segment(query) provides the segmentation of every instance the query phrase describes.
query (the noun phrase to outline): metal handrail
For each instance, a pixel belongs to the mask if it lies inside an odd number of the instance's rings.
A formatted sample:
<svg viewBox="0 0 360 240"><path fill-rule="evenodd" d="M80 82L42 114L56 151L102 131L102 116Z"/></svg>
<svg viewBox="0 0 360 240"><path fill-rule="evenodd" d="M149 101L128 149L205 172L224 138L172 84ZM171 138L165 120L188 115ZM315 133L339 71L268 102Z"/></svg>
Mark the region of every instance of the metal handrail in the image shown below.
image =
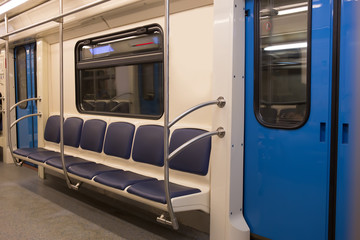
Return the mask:
<svg viewBox="0 0 360 240"><path fill-rule="evenodd" d="M37 100L41 101L41 98L39 97L35 97L37 98L31 98L22 100L18 102L12 106L10 107L10 111L11 111L19 105L25 102Z"/></svg>
<svg viewBox="0 0 360 240"><path fill-rule="evenodd" d="M29 114L22 117L16 120L12 123L11 122L10 129L14 127L12 126L14 126L19 122L27 118L37 116L42 116L42 113L38 112L40 113Z"/></svg>
<svg viewBox="0 0 360 240"><path fill-rule="evenodd" d="M7 31L6 34L0 36L1 39L3 39L15 34L31 29L35 27L40 26L47 23L55 21L59 21L61 19L65 17L73 14L87 9L103 3L111 0L98 0L93 2L74 9L66 13L61 13L57 16L47 19L38 23L33 24L28 26L14 31L9 33ZM4 21L7 22L7 21L8 20Z"/></svg>
<svg viewBox="0 0 360 240"><path fill-rule="evenodd" d="M164 129L165 127L164 136L164 185L166 197L167 205L167 209L170 217L170 221L165 220L163 215L156 219L160 222L167 224L172 225L173 229L177 230L179 227L178 222L174 213L172 205L170 196L169 175L169 164L167 160L169 155L169 133L168 129L169 121L169 42L170 20L169 16L170 12L170 5L169 0L164 0L165 10L164 15L165 19L164 38Z"/></svg>
<svg viewBox="0 0 360 240"><path fill-rule="evenodd" d="M60 55L59 53L60 71L60 124L60 152L62 164L62 168L64 173L65 180L68 187L70 189L78 190L78 189L81 184L79 181L76 185L72 184L67 171L65 162L64 149L64 131L63 133L64 125L64 120L63 122L64 116L64 87L63 66L63 23L62 18L60 22L59 20L59 49ZM63 0L59 0L59 11L60 15L63 15Z"/></svg>
<svg viewBox="0 0 360 240"><path fill-rule="evenodd" d="M220 127L215 131L209 132L204 133L193 138L189 140L177 148L169 155L168 160L169 162L177 155L196 142L197 142L207 137L216 135L221 138L222 138L225 136L225 132L224 128Z"/></svg>
<svg viewBox="0 0 360 240"><path fill-rule="evenodd" d="M6 70L6 95L7 99L5 100L6 104L7 133L8 140L8 144L13 161L16 166L21 166L23 163L22 159L18 161L16 157L14 156L12 142L11 134L10 121L10 85L9 72L9 68L7 65ZM5 59L7 63L9 59L9 43L8 39L6 39L5 44ZM6 13L5 16L5 32L8 33L8 17Z"/></svg>
<svg viewBox="0 0 360 240"><path fill-rule="evenodd" d="M217 100L205 102L195 106L187 110L181 114L171 122L169 123L168 127L170 128L176 123L183 118L196 110L197 110L206 106L212 105L216 105L215 104L219 107L222 108L225 106L226 102L224 98L220 96Z"/></svg>

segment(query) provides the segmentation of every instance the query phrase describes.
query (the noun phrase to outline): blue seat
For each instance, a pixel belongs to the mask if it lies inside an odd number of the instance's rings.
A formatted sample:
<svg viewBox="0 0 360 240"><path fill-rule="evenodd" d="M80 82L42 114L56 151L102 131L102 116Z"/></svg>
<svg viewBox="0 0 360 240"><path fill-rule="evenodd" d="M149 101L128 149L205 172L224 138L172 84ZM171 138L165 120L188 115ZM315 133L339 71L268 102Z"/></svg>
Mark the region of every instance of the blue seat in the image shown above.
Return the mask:
<svg viewBox="0 0 360 240"><path fill-rule="evenodd" d="M65 156L64 159L65 165L67 169L71 166L73 165L87 163L88 163L92 162L81 158L70 156ZM46 164L57 168L62 169L62 164L61 157L53 157L55 158L50 158L50 159L46 161Z"/></svg>
<svg viewBox="0 0 360 240"><path fill-rule="evenodd" d="M62 155L58 152L47 150L44 151L39 151L32 153L28 155L28 158L36 161L41 162L43 163L52 158L56 157L60 157ZM69 155L64 155L67 156Z"/></svg>
<svg viewBox="0 0 360 240"><path fill-rule="evenodd" d="M173 158L170 162L169 167L172 169L195 174L202 175L206 175L208 172L209 161L211 149L211 137L208 137L197 142L188 147L180 153ZM172 134L170 142L169 151L170 153L187 141L201 134L206 133L206 131L200 129L188 128L182 129L176 129Z"/></svg>
<svg viewBox="0 0 360 240"><path fill-rule="evenodd" d="M18 155L25 156L23 157L28 157L30 154L35 153L42 151L49 151L43 148L20 148L15 150L14 149L14 153Z"/></svg>
<svg viewBox="0 0 360 240"><path fill-rule="evenodd" d="M158 166L163 166L164 162L163 156L164 142L164 129L162 126L154 125L145 125L138 127L135 137L133 149L132 157L134 161L146 163Z"/></svg>
<svg viewBox="0 0 360 240"><path fill-rule="evenodd" d="M210 153L211 149L211 137L199 141L190 146L173 158L170 162L170 168L190 173L201 175L206 175L208 171ZM164 180L158 181L141 182L130 186L127 190L130 193L151 200L165 204L166 200L164 188ZM197 136L206 132L206 131L200 129L187 128L183 129L178 129L173 132L170 143L170 152L174 151L178 147L189 140ZM179 185L174 183L170 183L170 197L173 198L192 194L200 192L200 189Z"/></svg>
<svg viewBox="0 0 360 240"><path fill-rule="evenodd" d="M147 199L161 203L166 204L166 199L164 187L164 181L162 180L160 181L153 181L141 182L130 186L127 190L130 193ZM170 197L173 198L181 196L188 195L200 192L200 190L196 188L192 188L172 183L170 183Z"/></svg>
<svg viewBox="0 0 360 240"><path fill-rule="evenodd" d="M64 145L65 145L73 147L78 148L80 143L82 129L83 125L83 120L80 118L74 117L70 117L66 119L64 123Z"/></svg>
<svg viewBox="0 0 360 240"><path fill-rule="evenodd" d="M81 135L81 140L80 145L82 149L88 150L100 153L102 150L105 132L106 126L107 125L105 121L97 119L90 119L92 120L87 120L84 124Z"/></svg>
<svg viewBox="0 0 360 240"><path fill-rule="evenodd" d="M70 117L65 120L64 125L64 145L75 147L78 147L80 142L82 126L83 124L83 120L79 118L75 117ZM60 152L46 150L44 151L37 151L30 154L27 156L31 159L43 163L50 159L55 158L60 158L61 156Z"/></svg>
<svg viewBox="0 0 360 240"><path fill-rule="evenodd" d="M106 137L104 145L104 153L108 155L119 157L126 159L130 158L132 144L135 127L133 124L122 122L114 122L109 125L107 130Z"/></svg>
<svg viewBox="0 0 360 240"><path fill-rule="evenodd" d="M117 170L117 171L108 172L102 173L98 175L94 178L94 181L111 187L123 190L127 187L136 183L148 181L153 181L157 180L157 179L149 177L134 173L130 171Z"/></svg>
<svg viewBox="0 0 360 240"><path fill-rule="evenodd" d="M69 169L69 172L81 177L88 178L86 179L91 179L98 174L110 171L117 171L118 169L107 166L102 164L98 164L93 162L91 162L87 163L74 165L69 166L68 171Z"/></svg>
<svg viewBox="0 0 360 240"><path fill-rule="evenodd" d="M60 142L60 116L56 115L55 115L48 117L44 132L44 139L51 142L58 143ZM38 152L49 151L43 148L20 148L15 150L14 149L14 153L22 156L27 157L31 154L33 154Z"/></svg>

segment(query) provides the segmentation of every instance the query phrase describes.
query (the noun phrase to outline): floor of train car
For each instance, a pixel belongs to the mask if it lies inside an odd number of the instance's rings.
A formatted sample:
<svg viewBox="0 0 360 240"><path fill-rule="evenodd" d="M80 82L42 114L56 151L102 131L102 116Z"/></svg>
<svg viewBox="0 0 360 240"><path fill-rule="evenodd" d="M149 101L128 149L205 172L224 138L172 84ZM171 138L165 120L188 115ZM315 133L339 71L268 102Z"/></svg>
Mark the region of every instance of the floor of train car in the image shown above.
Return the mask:
<svg viewBox="0 0 360 240"><path fill-rule="evenodd" d="M5 164L0 160L0 238L9 240L16 239L101 239L208 239L209 235L181 224L179 231L174 231L156 222L156 215L150 211L143 211L138 207L112 197L106 196L87 188L76 191L68 189L63 179L48 173L45 180L39 178L36 171L28 167L17 167L12 164Z"/></svg>

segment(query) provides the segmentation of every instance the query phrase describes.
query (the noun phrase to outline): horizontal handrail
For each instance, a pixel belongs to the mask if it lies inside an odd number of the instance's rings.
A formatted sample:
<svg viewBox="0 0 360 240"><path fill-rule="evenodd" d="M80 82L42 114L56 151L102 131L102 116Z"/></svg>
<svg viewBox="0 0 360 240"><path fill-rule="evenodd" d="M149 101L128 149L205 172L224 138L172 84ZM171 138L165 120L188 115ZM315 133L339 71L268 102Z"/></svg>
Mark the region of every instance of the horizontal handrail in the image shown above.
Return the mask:
<svg viewBox="0 0 360 240"><path fill-rule="evenodd" d="M224 128L220 127L215 131L209 132L204 133L193 138L189 140L170 153L168 159L166 160L170 162L176 155L177 155L190 146L196 142L197 142L207 137L216 135L221 138L222 138L225 136L225 132Z"/></svg>
<svg viewBox="0 0 360 240"><path fill-rule="evenodd" d="M31 101L35 101L37 100L41 101L41 98L39 97L35 98L31 98L22 100L18 102L12 106L10 107L10 111L11 111L15 108L21 104L25 102Z"/></svg>
<svg viewBox="0 0 360 240"><path fill-rule="evenodd" d="M179 116L169 123L168 127L170 128L176 123L183 118L193 112L203 107L211 105L215 105L215 103L218 107L222 108L225 106L226 102L224 98L223 97L219 97L217 100L205 102L195 106L187 110L181 114Z"/></svg>
<svg viewBox="0 0 360 240"><path fill-rule="evenodd" d="M43 114L41 113L37 113L33 114L29 114L20 118L16 120L10 125L10 129L15 125L22 120L26 119L27 118L36 116L40 116Z"/></svg>
<svg viewBox="0 0 360 240"><path fill-rule="evenodd" d="M74 9L66 13L61 14L57 16L47 19L38 23L33 24L28 26L14 31L0 36L0 38L4 39L5 38L19 33L30 29L47 23L60 20L64 17L68 16L73 14L87 9L103 3L111 0L98 0L93 2Z"/></svg>

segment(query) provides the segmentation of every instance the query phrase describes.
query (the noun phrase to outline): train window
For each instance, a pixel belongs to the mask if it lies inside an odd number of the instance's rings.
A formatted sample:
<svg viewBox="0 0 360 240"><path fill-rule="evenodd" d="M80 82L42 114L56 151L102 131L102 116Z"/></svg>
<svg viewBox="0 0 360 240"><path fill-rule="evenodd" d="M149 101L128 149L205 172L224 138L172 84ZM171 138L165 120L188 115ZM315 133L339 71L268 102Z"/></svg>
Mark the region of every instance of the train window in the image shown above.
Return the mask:
<svg viewBox="0 0 360 240"><path fill-rule="evenodd" d="M122 32L80 41L76 44L75 50L76 60L76 101L79 112L85 113L156 119L160 118L163 112L163 42L162 29L156 24L147 26Z"/></svg>
<svg viewBox="0 0 360 240"><path fill-rule="evenodd" d="M26 55L26 51L24 47L19 47L16 53L16 76L17 92L16 97L17 95L17 102L21 101L22 100L27 99L27 70ZM23 109L27 108L27 102L26 102L19 104L19 108Z"/></svg>
<svg viewBox="0 0 360 240"><path fill-rule="evenodd" d="M259 0L257 8L258 8L255 26L255 74L254 105L255 113L260 123L268 127L289 129L301 127L306 121L309 115L310 105L310 46L309 41L310 37L310 33L309 29L310 23L311 10L309 2L302 0L289 0L285 1L279 0Z"/></svg>

